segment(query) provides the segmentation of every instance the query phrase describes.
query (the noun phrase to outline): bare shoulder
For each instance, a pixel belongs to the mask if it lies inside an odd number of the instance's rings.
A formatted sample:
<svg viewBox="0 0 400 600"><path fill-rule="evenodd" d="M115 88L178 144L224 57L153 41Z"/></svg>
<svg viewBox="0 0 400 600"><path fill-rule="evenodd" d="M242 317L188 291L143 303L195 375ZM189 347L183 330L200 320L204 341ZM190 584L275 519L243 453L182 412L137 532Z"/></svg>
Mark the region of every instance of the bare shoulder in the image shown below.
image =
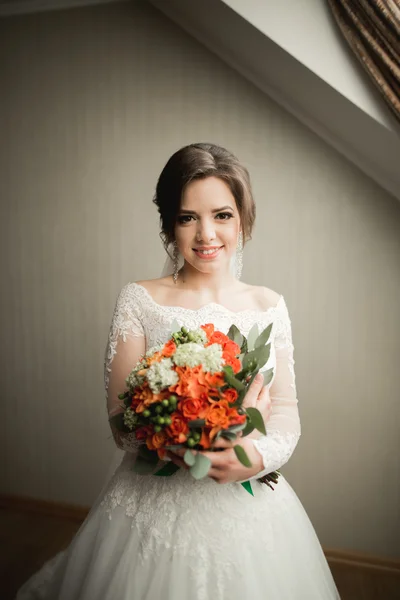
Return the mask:
<svg viewBox="0 0 400 600"><path fill-rule="evenodd" d="M282 295L268 287L262 286L248 285L249 291L253 298L255 303L262 310L266 310L272 307L276 307L280 300L281 296Z"/></svg>

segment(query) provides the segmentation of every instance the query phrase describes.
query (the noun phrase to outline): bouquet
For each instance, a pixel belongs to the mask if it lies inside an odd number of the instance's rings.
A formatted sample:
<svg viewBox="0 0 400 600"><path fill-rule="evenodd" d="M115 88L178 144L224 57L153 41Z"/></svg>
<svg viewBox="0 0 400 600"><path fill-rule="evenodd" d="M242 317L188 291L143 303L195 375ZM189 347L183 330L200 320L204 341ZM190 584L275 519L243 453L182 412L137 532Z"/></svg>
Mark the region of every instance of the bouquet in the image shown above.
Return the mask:
<svg viewBox="0 0 400 600"><path fill-rule="evenodd" d="M200 479L206 476L210 467L210 460L198 451L194 454L192 450L213 450L213 445L220 436L232 441L240 435L246 436L256 429L266 436L265 426L261 413L255 408L242 406L248 389L258 372L268 361L270 354L270 338L272 323L259 334L257 325L253 326L246 339L235 325L231 326L227 335L215 329L213 324L208 323L195 330L189 330L174 321L170 337L164 345L152 348L143 355L126 379L127 390L117 396L123 401L122 412L110 418L110 422L117 430L125 433L134 432L137 440L141 442L133 470L141 474L152 473L160 459L164 460L167 450L186 448L184 460L194 478ZM242 446L236 444L233 448L239 461L247 467L252 467L251 462ZM180 468L172 462L167 463L154 474L158 476L172 475ZM259 480L273 488L270 482L277 483L279 471L274 471ZM263 372L265 386L273 379L273 368ZM249 480L241 484L252 494L251 484Z"/></svg>

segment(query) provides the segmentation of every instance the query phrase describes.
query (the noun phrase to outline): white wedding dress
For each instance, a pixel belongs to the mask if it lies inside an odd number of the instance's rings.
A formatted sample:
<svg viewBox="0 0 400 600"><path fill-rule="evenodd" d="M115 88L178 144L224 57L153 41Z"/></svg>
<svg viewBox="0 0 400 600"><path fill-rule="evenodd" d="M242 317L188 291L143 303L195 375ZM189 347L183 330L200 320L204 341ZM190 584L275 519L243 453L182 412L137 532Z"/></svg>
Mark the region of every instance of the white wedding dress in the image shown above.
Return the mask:
<svg viewBox="0 0 400 600"><path fill-rule="evenodd" d="M136 443L132 435L116 437L116 442L124 452L122 461L94 504L69 547L50 560L20 588L15 600L244 600L331 600L340 598L314 529L300 501L282 474L274 490L256 480L258 476L278 469L288 461L300 437L300 425L296 394L291 324L284 298L280 297L278 304L264 311L248 310L233 312L218 304L210 303L197 310L162 306L155 302L143 286L129 282L120 292L114 312L105 359L105 377L108 413L112 412L118 402L117 393L121 391L121 373L134 366L128 364L129 347L142 342L148 348L167 341L173 319L191 329L210 322L226 333L233 322L246 336L255 322L260 331L272 322L270 361L264 368L276 367L270 387L272 411L267 424L267 435L253 441L263 458L265 470L252 479L253 497L238 483L220 485L208 477L196 482L185 469L169 477L140 476L130 470L135 459Z"/></svg>

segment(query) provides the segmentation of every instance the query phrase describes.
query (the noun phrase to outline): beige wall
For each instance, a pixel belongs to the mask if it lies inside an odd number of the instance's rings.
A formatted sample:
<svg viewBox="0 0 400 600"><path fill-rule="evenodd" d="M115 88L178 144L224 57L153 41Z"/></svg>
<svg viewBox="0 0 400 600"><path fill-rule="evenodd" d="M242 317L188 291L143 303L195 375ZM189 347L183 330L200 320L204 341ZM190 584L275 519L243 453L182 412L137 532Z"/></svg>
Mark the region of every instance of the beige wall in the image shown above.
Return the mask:
<svg viewBox="0 0 400 600"><path fill-rule="evenodd" d="M400 318L400 204L261 93L144 2L139 2L9 18L0 21L1 214L0 228L2 293L1 300L2 417L1 421L2 491L81 504L92 504L103 481L113 450L105 412L102 361L116 294L126 281L158 276L164 257L158 234L158 215L151 201L158 174L172 151L191 141L214 141L235 151L251 171L259 214L253 241L245 250L244 280L266 285L285 295L292 317L298 391L303 433L298 448L284 472L303 503L324 546L399 556Z"/></svg>

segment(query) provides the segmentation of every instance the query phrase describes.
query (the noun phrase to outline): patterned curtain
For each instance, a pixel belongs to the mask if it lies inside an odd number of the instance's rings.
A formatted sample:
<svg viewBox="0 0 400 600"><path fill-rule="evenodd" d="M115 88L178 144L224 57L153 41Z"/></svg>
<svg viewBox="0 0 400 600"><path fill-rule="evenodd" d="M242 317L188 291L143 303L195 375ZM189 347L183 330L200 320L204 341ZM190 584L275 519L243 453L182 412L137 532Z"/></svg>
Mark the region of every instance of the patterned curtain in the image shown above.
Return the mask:
<svg viewBox="0 0 400 600"><path fill-rule="evenodd" d="M400 0L328 0L334 16L346 40L397 118L400 122Z"/></svg>

